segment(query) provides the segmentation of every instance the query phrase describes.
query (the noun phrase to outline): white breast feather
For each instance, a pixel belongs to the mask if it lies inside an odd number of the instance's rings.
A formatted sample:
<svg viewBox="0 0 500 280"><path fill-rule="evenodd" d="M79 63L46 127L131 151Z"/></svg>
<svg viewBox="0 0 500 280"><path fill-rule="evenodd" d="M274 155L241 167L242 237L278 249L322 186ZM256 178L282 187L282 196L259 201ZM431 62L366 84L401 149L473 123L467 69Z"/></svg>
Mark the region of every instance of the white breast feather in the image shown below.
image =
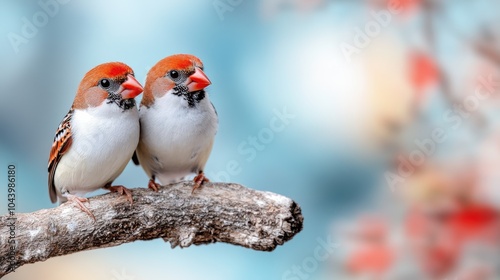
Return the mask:
<svg viewBox="0 0 500 280"><path fill-rule="evenodd" d="M60 197L61 188L66 188L71 194L80 195L99 189L105 184L117 178L129 161L137 145L139 138L139 124L137 107L125 111L113 104L104 104L100 106L83 110L75 110L72 122L73 143L70 149L60 160L54 177L56 189Z"/></svg>
<svg viewBox="0 0 500 280"><path fill-rule="evenodd" d="M209 156L218 125L217 116L214 109L207 96L192 108L188 107L187 102L181 97L167 93L163 97L156 99L155 104L149 108L141 108L139 113L141 118L141 138L138 149L139 161L150 178L154 172L159 182L163 184L174 182L192 173L194 168L198 167L203 168Z"/></svg>

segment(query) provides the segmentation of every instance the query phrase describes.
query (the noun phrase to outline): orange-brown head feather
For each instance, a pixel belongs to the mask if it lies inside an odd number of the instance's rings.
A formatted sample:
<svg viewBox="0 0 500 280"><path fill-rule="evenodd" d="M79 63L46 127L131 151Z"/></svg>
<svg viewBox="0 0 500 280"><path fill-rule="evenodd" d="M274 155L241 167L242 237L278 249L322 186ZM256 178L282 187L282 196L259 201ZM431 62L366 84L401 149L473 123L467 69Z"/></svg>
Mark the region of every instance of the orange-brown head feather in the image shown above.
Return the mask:
<svg viewBox="0 0 500 280"><path fill-rule="evenodd" d="M126 80L128 75L133 75L133 70L126 64L119 62L110 62L108 63L100 64L86 73L79 86L73 105L74 108L81 109L88 107L94 107L99 105L107 98L108 94L105 90L98 87L99 81L104 78L112 80Z"/></svg>
<svg viewBox="0 0 500 280"><path fill-rule="evenodd" d="M175 55L169 56L161 60L151 68L147 75L143 96L141 104L147 107L151 106L155 98L163 96L166 92L174 87L175 83L164 77L169 71L174 70L189 72L194 72L196 66L197 67L203 70L203 63L198 57L188 54L177 54Z"/></svg>

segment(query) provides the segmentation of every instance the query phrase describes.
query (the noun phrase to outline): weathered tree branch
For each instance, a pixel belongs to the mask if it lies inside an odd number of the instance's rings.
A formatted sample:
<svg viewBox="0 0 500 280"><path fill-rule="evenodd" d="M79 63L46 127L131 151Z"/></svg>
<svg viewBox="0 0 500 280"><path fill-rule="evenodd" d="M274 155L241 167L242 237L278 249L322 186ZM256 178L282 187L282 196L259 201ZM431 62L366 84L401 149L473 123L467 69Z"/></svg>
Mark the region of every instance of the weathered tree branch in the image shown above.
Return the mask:
<svg viewBox="0 0 500 280"><path fill-rule="evenodd" d="M109 247L139 240L148 240L161 238L171 243L171 247L181 247L218 242L223 242L263 251L269 251L289 240L302 229L303 219L300 208L293 200L277 194L249 189L237 184L221 183L208 183L191 195L192 184L187 181L163 187L157 192L146 189L133 189L134 204L130 205L126 198L115 193L101 195L91 198L88 207L96 217L95 221L71 203L66 203L55 208L41 210L31 213L15 214L15 247L12 252L9 243L11 218L7 216L0 217L0 277L25 264L43 261L49 258L86 250ZM10 253L15 253L11 258Z"/></svg>

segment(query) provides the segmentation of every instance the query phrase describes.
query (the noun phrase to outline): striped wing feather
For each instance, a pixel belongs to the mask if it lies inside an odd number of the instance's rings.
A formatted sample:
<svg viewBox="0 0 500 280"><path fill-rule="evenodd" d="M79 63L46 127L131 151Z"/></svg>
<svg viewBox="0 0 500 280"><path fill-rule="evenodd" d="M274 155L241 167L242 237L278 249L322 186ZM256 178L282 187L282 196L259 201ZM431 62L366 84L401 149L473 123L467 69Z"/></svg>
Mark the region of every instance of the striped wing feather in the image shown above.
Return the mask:
<svg viewBox="0 0 500 280"><path fill-rule="evenodd" d="M71 123L71 119L73 115L73 107L66 115L60 124L56 132L50 153L48 165L48 173L49 171L48 184L49 192L52 203L55 203L57 200L57 195L54 183L54 177L57 166L60 160L67 150L71 147L72 141Z"/></svg>

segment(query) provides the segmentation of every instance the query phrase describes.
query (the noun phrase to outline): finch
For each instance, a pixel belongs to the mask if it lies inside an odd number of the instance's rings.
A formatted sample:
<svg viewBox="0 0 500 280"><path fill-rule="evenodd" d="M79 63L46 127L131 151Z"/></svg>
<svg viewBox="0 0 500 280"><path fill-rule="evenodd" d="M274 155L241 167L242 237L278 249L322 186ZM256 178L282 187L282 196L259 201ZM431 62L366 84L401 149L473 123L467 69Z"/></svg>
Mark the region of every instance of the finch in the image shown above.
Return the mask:
<svg viewBox="0 0 500 280"><path fill-rule="evenodd" d="M123 186L113 186L112 182L122 173L138 144L140 129L138 112L134 98L142 92L143 88L135 78L132 69L124 63L112 62L99 65L86 73L79 86L71 108L60 124L56 132L50 153L48 165L48 183L50 198L54 204L58 199L61 203L68 201L72 201L83 211L95 219L93 215L83 203L89 201L83 195L101 188L127 195L128 200L132 203L131 191Z"/></svg>
<svg viewBox="0 0 500 280"><path fill-rule="evenodd" d="M192 55L184 54L178 54L161 59L147 74L144 93L139 112L141 128L141 135L134 162L141 165L150 179L147 187L157 191L159 186L156 180L161 184L167 184L182 181L186 175L195 174L193 191L209 180L204 175L203 170L211 152L218 126L218 117L214 106L210 101L205 89L211 82L205 74L203 65L200 59Z"/></svg>

